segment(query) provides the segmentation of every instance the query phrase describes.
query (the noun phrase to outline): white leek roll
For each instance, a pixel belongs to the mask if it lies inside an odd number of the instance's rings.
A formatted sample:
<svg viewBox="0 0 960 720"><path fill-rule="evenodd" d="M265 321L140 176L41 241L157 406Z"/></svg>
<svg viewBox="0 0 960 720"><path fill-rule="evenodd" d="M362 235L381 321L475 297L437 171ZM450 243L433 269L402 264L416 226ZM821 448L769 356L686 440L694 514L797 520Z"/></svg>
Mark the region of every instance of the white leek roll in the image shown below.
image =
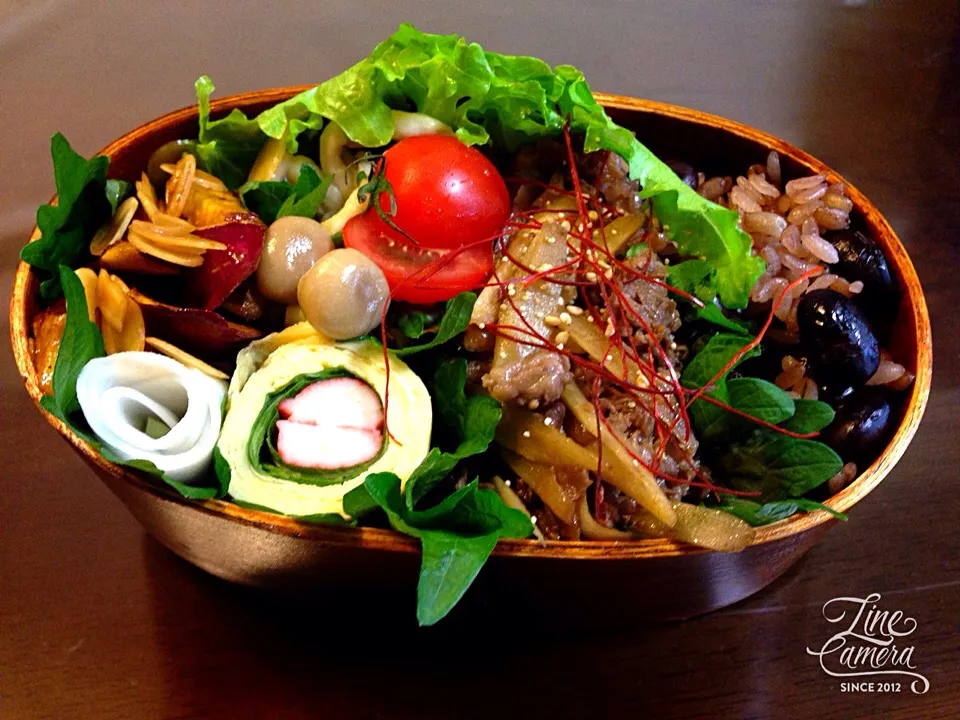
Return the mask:
<svg viewBox="0 0 960 720"><path fill-rule="evenodd" d="M222 422L221 410L226 388L225 384L168 357L148 352L123 352L90 361L81 371L77 383L78 400L88 424L103 443L124 460L148 460L173 479L188 483L202 477L209 467ZM143 432L149 418L158 418L170 430L156 439Z"/></svg>

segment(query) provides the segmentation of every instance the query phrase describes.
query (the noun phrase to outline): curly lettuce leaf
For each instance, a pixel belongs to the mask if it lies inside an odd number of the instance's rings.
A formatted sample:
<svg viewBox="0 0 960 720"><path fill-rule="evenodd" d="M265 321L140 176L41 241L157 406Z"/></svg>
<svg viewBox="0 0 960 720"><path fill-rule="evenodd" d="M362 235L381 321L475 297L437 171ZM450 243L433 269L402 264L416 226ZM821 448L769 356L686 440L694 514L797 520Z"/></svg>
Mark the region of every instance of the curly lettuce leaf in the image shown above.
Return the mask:
<svg viewBox="0 0 960 720"><path fill-rule="evenodd" d="M208 76L202 76L195 83L199 109L199 128L197 153L204 168L220 178L232 189L240 187L246 180L250 170L267 137L286 138L287 148L290 153L297 153L299 135L307 129L319 129L323 123L323 117L311 114L298 95L274 106L254 118L249 118L240 110L235 108L227 116L214 120L210 119L210 97L216 88Z"/></svg>
<svg viewBox="0 0 960 720"><path fill-rule="evenodd" d="M232 188L241 184L265 137L283 138L294 152L302 130L320 128L326 119L338 123L352 141L369 148L389 143L394 132L391 110L416 110L449 124L463 142L474 146L490 143L510 150L543 136L560 134L568 117L572 131L585 133L585 151L604 150L616 152L628 162L630 177L641 182L643 196L650 198L667 235L676 243L682 254L709 262L716 272L710 279L708 293L718 294L725 307L745 307L750 289L764 267L762 259L751 256L751 238L738 227L737 213L708 201L693 190L626 129L615 124L596 101L580 70L564 64L553 69L541 59L488 52L458 36L426 34L404 23L391 37L379 44L369 56L341 74L249 119L237 109L221 120L209 121L209 95L214 86L205 76L196 82L201 111L199 152L208 169L224 178Z"/></svg>
<svg viewBox="0 0 960 720"><path fill-rule="evenodd" d="M405 23L389 38L377 46L371 55L339 75L262 114L258 125L269 137L292 137L304 123L328 119L339 124L352 141L371 148L387 144L393 135L392 109L414 109L448 123L463 142L473 145L490 143L510 149L543 136L560 134L568 116L572 131L585 133L585 151L604 150L616 152L627 161L631 178L641 182L643 196L650 198L667 234L677 244L682 254L706 260L716 270L708 288L728 307L745 307L752 284L763 271L763 261L751 255L751 238L738 227L737 213L706 200L688 186L628 130L615 124L598 104L580 70L563 64L553 69L540 59L488 52L458 36L425 34Z"/></svg>

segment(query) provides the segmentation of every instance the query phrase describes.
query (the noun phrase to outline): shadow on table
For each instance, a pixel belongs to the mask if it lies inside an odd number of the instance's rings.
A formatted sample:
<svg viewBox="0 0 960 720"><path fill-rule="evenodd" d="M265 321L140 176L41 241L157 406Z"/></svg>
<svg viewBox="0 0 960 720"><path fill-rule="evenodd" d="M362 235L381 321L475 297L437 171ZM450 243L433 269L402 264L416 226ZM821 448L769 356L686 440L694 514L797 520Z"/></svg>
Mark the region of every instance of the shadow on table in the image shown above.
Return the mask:
<svg viewBox="0 0 960 720"><path fill-rule="evenodd" d="M592 702L608 704L600 689L610 681L636 686L637 696L631 700L646 706L669 700L652 688L687 685L690 670L733 653L749 664L751 655L743 645L742 612L765 613L763 597L796 583L801 571L795 566L758 597L712 615L683 623L654 624L640 617L606 618L602 628L584 628L582 622L543 624L530 607L521 614L496 600L497 592L480 582L446 620L431 628L415 627L415 587L372 595L341 590L306 599L231 584L197 570L145 536L143 554L154 604L156 640L170 692L171 713L241 717L279 716L290 718L313 715L322 707L324 716L371 716L388 709L388 715L448 716L454 707L459 717L496 714L509 696L512 712L550 710L563 716L594 692L602 693ZM755 681L747 671L731 679L744 690ZM789 627L767 638L781 643L792 634ZM584 615L603 616L603 607L584 607ZM694 703L700 693L694 691L687 700ZM690 717L701 712L691 705ZM764 622L781 622L773 615Z"/></svg>

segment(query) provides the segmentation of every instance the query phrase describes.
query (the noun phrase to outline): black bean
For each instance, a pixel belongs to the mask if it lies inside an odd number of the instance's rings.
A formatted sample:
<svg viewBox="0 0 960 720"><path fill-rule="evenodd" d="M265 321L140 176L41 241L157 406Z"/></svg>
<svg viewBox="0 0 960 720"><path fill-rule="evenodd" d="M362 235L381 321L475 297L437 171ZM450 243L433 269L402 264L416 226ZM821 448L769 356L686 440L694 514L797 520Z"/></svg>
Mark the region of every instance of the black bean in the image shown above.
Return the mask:
<svg viewBox="0 0 960 720"><path fill-rule="evenodd" d="M839 262L831 266L831 271L851 282L860 281L864 286L863 291L856 298L858 303L875 327L889 328L894 321L899 302L899 291L883 252L873 239L860 231L850 230L842 230L823 234L824 238L833 244L839 254Z"/></svg>
<svg viewBox="0 0 960 720"><path fill-rule="evenodd" d="M693 189L697 189L698 181L698 175L694 167L687 163L676 160L668 160L667 164L679 178Z"/></svg>
<svg viewBox="0 0 960 720"><path fill-rule="evenodd" d="M818 387L818 399L834 407L838 406L841 402L847 398L854 392L853 388L842 382L837 383L833 382L820 383Z"/></svg>
<svg viewBox="0 0 960 720"><path fill-rule="evenodd" d="M833 290L823 289L807 293L799 304L797 317L802 343L807 350L814 367L814 377L820 382L860 386L876 372L880 360L878 343L866 319L852 300Z"/></svg>
<svg viewBox="0 0 960 720"><path fill-rule="evenodd" d="M857 463L861 470L878 456L885 446L896 426L894 414L884 391L877 388L864 388L844 399L836 409L836 413L833 423L823 431L823 439L847 462L852 461Z"/></svg>

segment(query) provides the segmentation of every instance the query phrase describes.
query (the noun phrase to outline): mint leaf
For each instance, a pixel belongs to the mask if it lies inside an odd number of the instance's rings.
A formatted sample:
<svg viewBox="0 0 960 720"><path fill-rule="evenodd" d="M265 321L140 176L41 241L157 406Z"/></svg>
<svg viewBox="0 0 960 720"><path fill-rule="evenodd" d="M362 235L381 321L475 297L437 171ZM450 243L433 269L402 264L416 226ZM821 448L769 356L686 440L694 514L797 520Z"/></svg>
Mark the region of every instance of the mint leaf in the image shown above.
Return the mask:
<svg viewBox="0 0 960 720"><path fill-rule="evenodd" d="M782 428L801 434L806 434L820 431L832 423L835 415L834 410L828 404L821 401L805 399L796 399L795 404L795 412L793 416L780 423Z"/></svg>
<svg viewBox="0 0 960 720"><path fill-rule="evenodd" d="M728 495L722 495L721 509L742 519L753 526L760 526L776 522L791 516L800 511L811 512L818 510L826 511L841 521L847 521L847 516L821 503L809 499L799 498L773 501L762 504L746 499Z"/></svg>
<svg viewBox="0 0 960 720"><path fill-rule="evenodd" d="M718 333L711 338L699 353L692 358L685 368L681 376L681 383L687 388L701 388L713 379L751 340L747 337L725 333ZM700 437L705 440L716 440L727 432L731 414L724 409L698 398L690 407L691 422ZM726 377L729 370L713 382L713 389L704 393L730 406ZM731 369L744 360L759 354L759 348L753 348L729 369Z"/></svg>
<svg viewBox="0 0 960 720"><path fill-rule="evenodd" d="M740 334L752 337L753 333L750 323L734 318L728 317L723 313L722 309L712 302L708 302L702 307L698 307L696 311L696 318L713 324L733 333Z"/></svg>
<svg viewBox="0 0 960 720"><path fill-rule="evenodd" d="M445 343L464 332L468 326L477 297L475 293L469 292L462 292L447 302L445 311L435 335L431 340L423 344L404 347L393 351L399 356L406 356L437 347Z"/></svg>
<svg viewBox="0 0 960 720"><path fill-rule="evenodd" d="M842 470L843 463L839 456L825 444L811 440L793 438L770 430L759 429L747 440L731 444L725 454L720 457L716 465L726 479L736 488L761 492L760 500L781 500L784 496L799 498L828 480Z"/></svg>
<svg viewBox="0 0 960 720"><path fill-rule="evenodd" d="M758 378L746 377L728 379L726 383L730 406L754 418L773 424L777 424L793 416L795 411L795 403L789 394L772 383Z"/></svg>

